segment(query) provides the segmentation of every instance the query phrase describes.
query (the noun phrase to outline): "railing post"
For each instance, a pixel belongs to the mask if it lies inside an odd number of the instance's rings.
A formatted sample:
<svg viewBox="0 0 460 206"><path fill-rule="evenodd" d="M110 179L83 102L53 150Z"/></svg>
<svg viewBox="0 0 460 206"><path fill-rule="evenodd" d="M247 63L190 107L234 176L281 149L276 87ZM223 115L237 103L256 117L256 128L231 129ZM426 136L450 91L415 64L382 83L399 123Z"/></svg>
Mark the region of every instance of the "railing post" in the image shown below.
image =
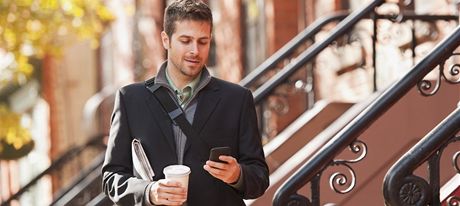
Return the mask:
<svg viewBox="0 0 460 206"><path fill-rule="evenodd" d="M418 143L413 147L394 164L387 173L384 180L383 188L383 192L387 206L394 206L410 204L417 205L439 205L439 160L437 156L442 152L443 147L448 143L450 138L457 134L460 129L458 125L460 125L460 107L454 111L440 123ZM431 157L429 164L430 168L430 183L419 177L412 174L415 169L425 161Z"/></svg>

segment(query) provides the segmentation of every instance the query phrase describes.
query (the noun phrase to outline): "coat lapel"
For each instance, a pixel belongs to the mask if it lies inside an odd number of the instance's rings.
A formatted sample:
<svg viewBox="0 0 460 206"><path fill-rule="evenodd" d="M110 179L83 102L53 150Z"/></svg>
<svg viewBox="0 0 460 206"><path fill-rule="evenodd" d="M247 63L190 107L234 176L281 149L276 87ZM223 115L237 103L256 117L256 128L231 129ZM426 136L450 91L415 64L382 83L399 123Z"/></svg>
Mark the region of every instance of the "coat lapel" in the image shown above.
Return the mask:
<svg viewBox="0 0 460 206"><path fill-rule="evenodd" d="M218 91L218 87L216 86L214 81L211 81L204 89L199 92L197 99L198 101L192 126L199 139L201 135L200 136L201 131L214 110L220 101L220 97ZM192 142L188 138L185 147L185 153L190 146ZM197 141L199 140L194 140ZM200 140L203 141L205 140Z"/></svg>
<svg viewBox="0 0 460 206"><path fill-rule="evenodd" d="M176 151L175 144L174 135L172 130L171 121L166 113L163 109L161 105L155 97L150 93L152 95L148 95L146 99L146 103L152 113L152 115L155 119L161 129L163 135L161 136L165 137L168 143L173 151ZM163 114L161 115L158 114Z"/></svg>
<svg viewBox="0 0 460 206"><path fill-rule="evenodd" d="M220 96L219 95L217 86L216 86L214 81L211 81L207 87L201 91L198 97L198 103L194 118L192 127L194 128L197 134L201 134L200 133L203 128L203 127L209 118L216 107L220 100Z"/></svg>

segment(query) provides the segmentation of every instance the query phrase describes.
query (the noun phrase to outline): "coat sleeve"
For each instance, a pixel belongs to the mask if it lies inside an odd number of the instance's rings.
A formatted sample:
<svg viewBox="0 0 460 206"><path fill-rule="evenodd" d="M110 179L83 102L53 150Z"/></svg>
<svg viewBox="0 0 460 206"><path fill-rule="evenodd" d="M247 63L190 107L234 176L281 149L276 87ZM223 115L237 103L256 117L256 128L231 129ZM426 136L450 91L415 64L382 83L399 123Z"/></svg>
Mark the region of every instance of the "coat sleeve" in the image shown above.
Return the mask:
<svg viewBox="0 0 460 206"><path fill-rule="evenodd" d="M261 196L269 186L269 176L268 167L265 160L260 134L258 128L258 124L253 97L250 91L246 90L244 97L243 105L240 118L239 133L239 162L242 169L243 184L240 190L244 199L253 199Z"/></svg>
<svg viewBox="0 0 460 206"><path fill-rule="evenodd" d="M134 205L134 202L139 203L145 200L144 195L149 182L136 177L133 175L133 171L131 149L131 143L132 139L127 118L127 113L124 102L123 95L123 90L119 90L116 95L111 121L110 135L105 156L105 160L102 169L103 179L103 190L113 202L122 205Z"/></svg>

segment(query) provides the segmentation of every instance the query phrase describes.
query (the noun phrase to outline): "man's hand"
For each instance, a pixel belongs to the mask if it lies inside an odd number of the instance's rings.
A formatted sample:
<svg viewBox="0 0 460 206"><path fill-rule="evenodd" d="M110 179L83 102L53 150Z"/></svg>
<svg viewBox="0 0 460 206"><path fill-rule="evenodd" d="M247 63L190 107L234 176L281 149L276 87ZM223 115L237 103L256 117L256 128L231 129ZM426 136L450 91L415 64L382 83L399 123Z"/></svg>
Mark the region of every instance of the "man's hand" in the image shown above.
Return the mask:
<svg viewBox="0 0 460 206"><path fill-rule="evenodd" d="M206 163L203 168L207 171L213 176L221 180L226 183L231 184L233 184L237 182L240 176L240 166L237 161L236 159L231 156L220 155L219 159L227 163L221 163L207 160Z"/></svg>
<svg viewBox="0 0 460 206"><path fill-rule="evenodd" d="M186 201L187 197L187 189L181 186L179 182L170 180L162 179L153 184L150 189L150 194L149 192L151 202L156 205L181 205Z"/></svg>

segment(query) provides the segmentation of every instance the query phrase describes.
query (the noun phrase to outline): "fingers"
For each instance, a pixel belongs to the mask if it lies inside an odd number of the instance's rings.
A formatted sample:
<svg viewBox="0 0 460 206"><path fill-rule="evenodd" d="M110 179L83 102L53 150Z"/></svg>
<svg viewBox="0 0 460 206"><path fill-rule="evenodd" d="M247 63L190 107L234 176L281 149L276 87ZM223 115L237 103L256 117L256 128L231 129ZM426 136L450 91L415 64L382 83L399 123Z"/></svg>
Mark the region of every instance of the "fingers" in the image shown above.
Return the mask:
<svg viewBox="0 0 460 206"><path fill-rule="evenodd" d="M236 165L237 163L236 159L231 156L228 156L223 155L219 156L219 159L225 162L225 163L211 161L207 161L206 164L214 168L221 169L227 169Z"/></svg>
<svg viewBox="0 0 460 206"><path fill-rule="evenodd" d="M156 182L159 182L157 183L165 187L177 188L182 186L181 185L180 182L172 180L164 179L162 179Z"/></svg>
<svg viewBox="0 0 460 206"><path fill-rule="evenodd" d="M237 163L236 159L231 156L229 156L222 155L218 157L220 158L219 159L223 161L229 163L227 164Z"/></svg>
<svg viewBox="0 0 460 206"><path fill-rule="evenodd" d="M213 176L225 182L230 184L236 182L238 179L240 175L240 167L238 163L234 157L221 155L219 159L228 163L222 163L211 161L207 161L203 168L207 171Z"/></svg>
<svg viewBox="0 0 460 206"><path fill-rule="evenodd" d="M160 198L160 202L157 204L164 205L183 205L183 203L187 200L182 197L180 197L176 195L165 195L165 196Z"/></svg>
<svg viewBox="0 0 460 206"><path fill-rule="evenodd" d="M162 179L153 184L150 190L150 200L156 205L181 205L186 201L187 197L187 190L181 186L179 182L170 180Z"/></svg>

